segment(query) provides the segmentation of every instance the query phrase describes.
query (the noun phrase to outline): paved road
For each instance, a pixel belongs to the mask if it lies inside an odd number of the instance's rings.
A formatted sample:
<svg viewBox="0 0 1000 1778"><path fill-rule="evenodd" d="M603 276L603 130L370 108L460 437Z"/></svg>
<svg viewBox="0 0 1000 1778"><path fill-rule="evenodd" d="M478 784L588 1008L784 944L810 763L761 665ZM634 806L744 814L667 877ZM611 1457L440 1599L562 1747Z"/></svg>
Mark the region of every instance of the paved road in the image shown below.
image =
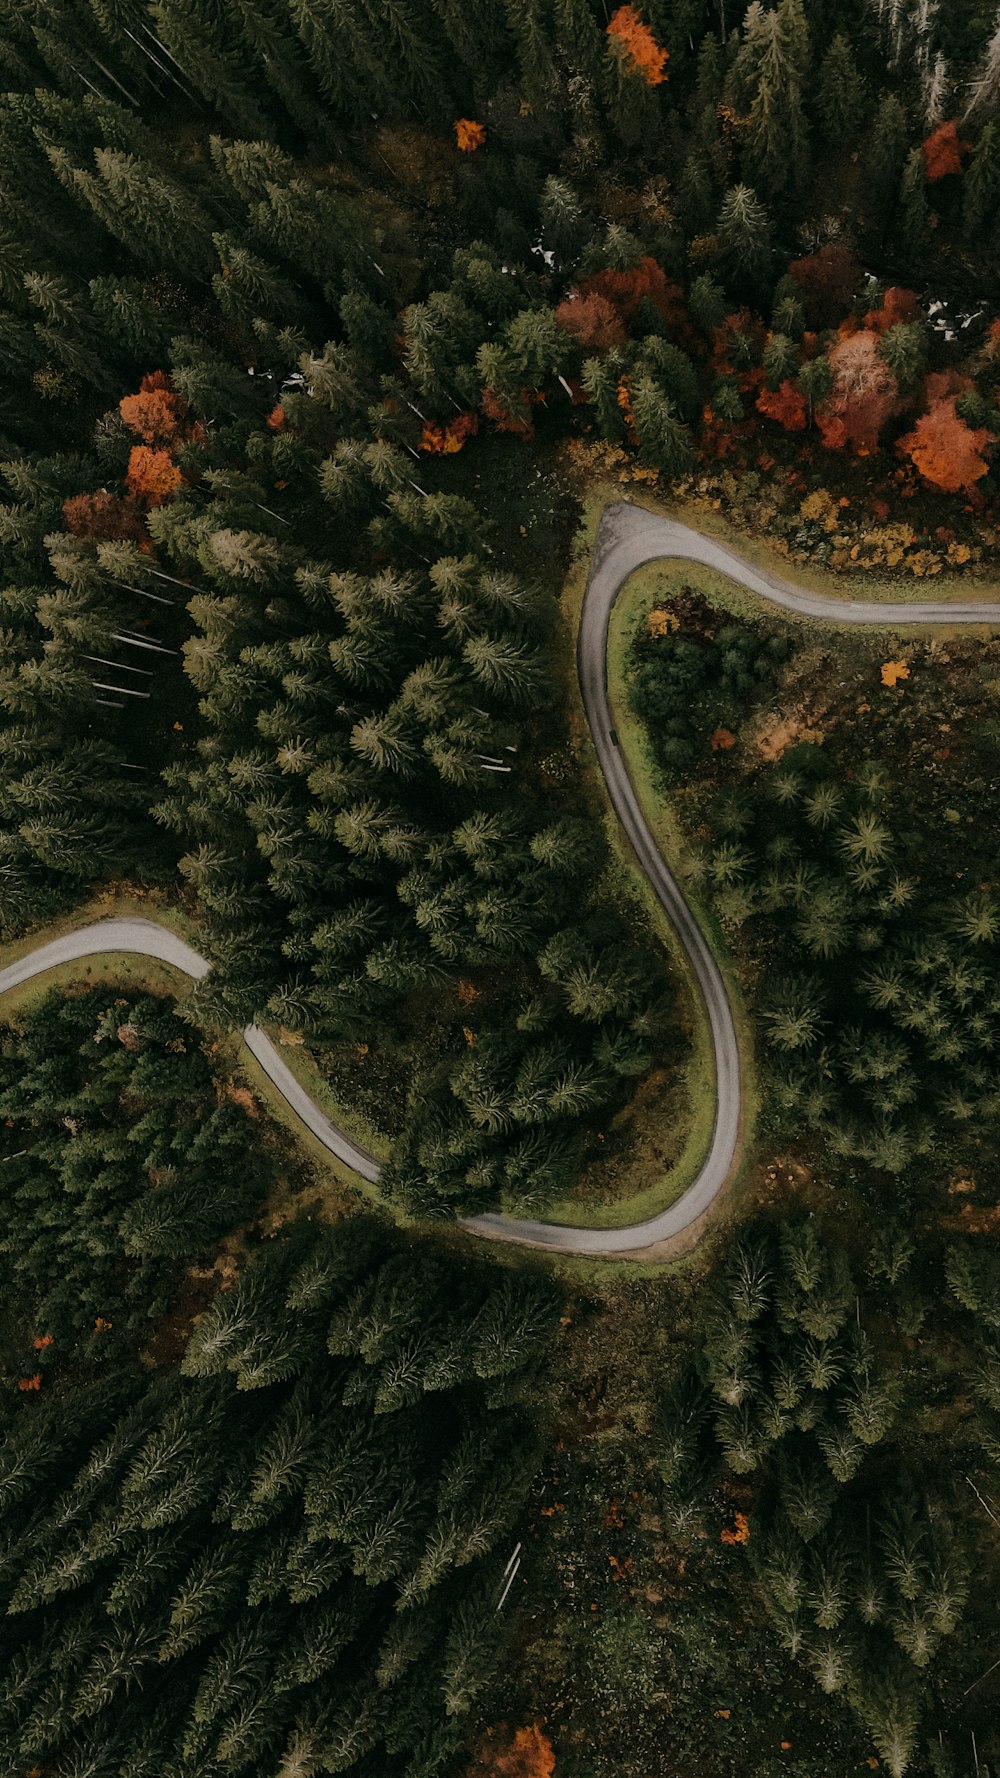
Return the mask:
<svg viewBox="0 0 1000 1778"><path fill-rule="evenodd" d="M155 922L140 918L115 918L84 925L44 945L0 971L0 993L61 964L112 952L132 953L161 960L197 981L209 972L211 964L175 933ZM257 1024L244 1028L243 1039L274 1085L303 1122L327 1149L370 1182L379 1176L379 1161L367 1150L354 1142L325 1114L295 1078L272 1041Z"/></svg>
<svg viewBox="0 0 1000 1778"><path fill-rule="evenodd" d="M709 1150L692 1184L671 1207L646 1221L615 1229L585 1228L493 1215L462 1219L462 1226L479 1236L579 1254L641 1254L686 1231L707 1211L734 1169L739 1143L742 1101L739 1051L728 992L716 961L680 889L659 852L641 811L621 753L611 739L607 686L607 644L609 617L619 591L630 574L649 562L670 557L701 563L721 572L780 609L841 624L888 628L967 623L1000 626L1000 602L966 601L883 602L839 599L810 592L746 562L734 549L681 524L623 503L607 507L598 531L578 636L578 667L584 706L609 796L641 866L681 940L708 1015L716 1068L715 1116ZM200 980L211 965L173 932L144 919L113 919L82 927L42 946L0 972L0 992L62 963L115 950L155 957ZM371 1182L379 1177L379 1161L333 1124L295 1078L261 1027L252 1024L242 1033L249 1048L291 1108L330 1152Z"/></svg>

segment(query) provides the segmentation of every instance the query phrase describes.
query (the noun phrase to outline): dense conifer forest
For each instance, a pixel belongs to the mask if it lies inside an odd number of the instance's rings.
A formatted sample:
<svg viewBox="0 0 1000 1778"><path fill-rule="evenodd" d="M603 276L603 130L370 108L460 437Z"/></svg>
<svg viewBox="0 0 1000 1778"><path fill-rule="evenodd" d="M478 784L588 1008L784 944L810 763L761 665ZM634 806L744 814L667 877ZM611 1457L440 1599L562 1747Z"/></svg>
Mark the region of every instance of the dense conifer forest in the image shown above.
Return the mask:
<svg viewBox="0 0 1000 1778"><path fill-rule="evenodd" d="M687 561L641 571L623 590L609 641L613 732L654 833L726 972L746 1076L739 1174L693 1239L625 1265L480 1244L455 1219L487 1212L630 1224L680 1195L712 1116L697 994L608 807L575 682L576 622L601 510L623 500L679 519L812 590L862 599L1000 598L1000 15L985 0L48 0L0 0L0 965L96 914L125 911L174 924L212 964L194 986L104 960L0 998L0 1774L7 1778L756 1778L987 1777L1000 1769L1000 977L1000 631L858 629L787 615ZM252 1072L234 1034L255 1020L383 1167L375 1189L338 1172Z"/></svg>

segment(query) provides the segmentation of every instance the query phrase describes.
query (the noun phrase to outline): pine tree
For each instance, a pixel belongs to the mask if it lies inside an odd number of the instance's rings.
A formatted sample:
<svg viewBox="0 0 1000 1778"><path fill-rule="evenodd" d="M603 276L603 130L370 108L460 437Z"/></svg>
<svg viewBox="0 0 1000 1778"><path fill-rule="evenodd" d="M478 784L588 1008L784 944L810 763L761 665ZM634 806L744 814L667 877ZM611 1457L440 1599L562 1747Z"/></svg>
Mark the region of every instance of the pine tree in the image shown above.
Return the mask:
<svg viewBox="0 0 1000 1778"><path fill-rule="evenodd" d="M820 65L816 90L816 104L825 141L834 149L845 149L854 144L862 127L867 107L865 86L848 39L839 33L833 37Z"/></svg>
<svg viewBox="0 0 1000 1778"><path fill-rule="evenodd" d="M868 176L876 208L878 223L883 224L889 220L888 212L895 200L906 162L910 136L906 113L900 99L893 93L880 94L875 110L868 163Z"/></svg>
<svg viewBox="0 0 1000 1778"><path fill-rule="evenodd" d="M902 393L908 393L917 385L923 374L926 361L926 328L921 322L899 323L887 330L880 340L880 351L896 377Z"/></svg>
<svg viewBox="0 0 1000 1778"><path fill-rule="evenodd" d="M807 167L807 128L803 105L803 91L809 65L809 34L801 0L780 0L773 10L766 12L760 0L754 0L745 16L743 41L733 66L732 79L737 96L749 106L746 163L749 181L778 196L803 180Z"/></svg>
<svg viewBox="0 0 1000 1778"><path fill-rule="evenodd" d="M928 223L928 210L924 160L920 148L913 148L908 155L899 184L896 218L894 224L894 233L903 252L916 257L924 244Z"/></svg>
<svg viewBox="0 0 1000 1778"><path fill-rule="evenodd" d="M1000 124L991 119L982 129L977 139L962 183L963 205L963 230L967 240L972 246L995 239L997 232L996 218L1000 212Z"/></svg>
<svg viewBox="0 0 1000 1778"><path fill-rule="evenodd" d="M693 465L693 450L689 430L682 422L672 401L650 374L645 374L637 378L631 386L630 397L640 452L644 459L669 477L675 478L688 472Z"/></svg>
<svg viewBox="0 0 1000 1778"><path fill-rule="evenodd" d="M171 262L183 276L205 275L211 262L211 231L208 217L199 203L174 183L132 155L106 149L95 149L94 157L98 178L88 180L81 188L107 226L130 249L158 269L164 262L168 241Z"/></svg>
<svg viewBox="0 0 1000 1778"><path fill-rule="evenodd" d="M539 208L543 247L554 255L556 263L561 269L569 269L576 265L586 240L586 227L580 202L572 187L563 179L550 175L543 185Z"/></svg>
<svg viewBox="0 0 1000 1778"><path fill-rule="evenodd" d="M260 103L260 88L255 92L252 78L236 52L235 34L213 26L210 14L191 0L155 0L150 10L156 35L192 87L209 101L215 111L226 117L249 136L265 137L269 132L267 113Z"/></svg>
<svg viewBox="0 0 1000 1778"><path fill-rule="evenodd" d="M727 192L717 223L719 245L727 277L734 287L757 289L766 281L771 261L771 225L767 210L750 187L740 184Z"/></svg>
<svg viewBox="0 0 1000 1778"><path fill-rule="evenodd" d="M974 112L994 108L1000 95L1000 22L998 22L987 44L982 62L969 87L969 98L965 113L966 118L970 117Z"/></svg>

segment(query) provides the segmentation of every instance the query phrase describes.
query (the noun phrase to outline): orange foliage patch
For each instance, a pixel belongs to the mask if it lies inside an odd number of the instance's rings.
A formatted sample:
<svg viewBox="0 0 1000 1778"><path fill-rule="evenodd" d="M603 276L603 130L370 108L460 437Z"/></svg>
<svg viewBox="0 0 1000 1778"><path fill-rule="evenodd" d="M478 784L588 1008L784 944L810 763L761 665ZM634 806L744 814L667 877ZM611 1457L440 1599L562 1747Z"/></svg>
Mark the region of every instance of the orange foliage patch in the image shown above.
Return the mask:
<svg viewBox="0 0 1000 1778"><path fill-rule="evenodd" d="M51 1346L54 1342L54 1337L50 1334L43 1336L37 1336L32 1340L33 1349L38 1350L44 1350Z"/></svg>
<svg viewBox="0 0 1000 1778"><path fill-rule="evenodd" d="M711 747L713 751L728 751L734 747L736 738L734 734L726 728L718 727L713 732L710 738Z"/></svg>
<svg viewBox="0 0 1000 1778"><path fill-rule="evenodd" d="M242 1109L250 1118L257 1119L259 1115L258 1104L254 1094L250 1089L238 1086L231 1082L227 1082L224 1089L225 1098Z"/></svg>
<svg viewBox="0 0 1000 1778"><path fill-rule="evenodd" d="M852 447L858 455L866 455L876 449L882 427L899 408L899 392L895 377L878 350L877 334L862 330L838 339L827 356L834 376L831 391L826 401L816 411L816 419L825 445L831 448Z"/></svg>
<svg viewBox="0 0 1000 1778"><path fill-rule="evenodd" d="M555 1770L555 1756L550 1742L537 1723L518 1729L510 1738L504 1724L498 1736L494 1730L488 1730L467 1773L465 1778L551 1778Z"/></svg>
<svg viewBox="0 0 1000 1778"><path fill-rule="evenodd" d="M176 492L183 479L181 472L166 450L157 450L144 445L137 445L131 450L125 481L131 493L151 506L157 506Z"/></svg>
<svg viewBox="0 0 1000 1778"><path fill-rule="evenodd" d="M597 290L586 296L576 293L567 296L554 310L555 321L582 347L602 353L612 348L625 345L626 330L619 310L609 298Z"/></svg>
<svg viewBox="0 0 1000 1778"><path fill-rule="evenodd" d="M722 1543L730 1546L744 1544L749 1541L750 1533L748 1518L743 1512L737 1511L734 1515L733 1528L725 1527L720 1534Z"/></svg>
<svg viewBox="0 0 1000 1778"><path fill-rule="evenodd" d="M467 153L474 152L484 145L486 140L486 130L484 125L477 121L463 118L455 121L455 129L457 146L460 151Z"/></svg>
<svg viewBox="0 0 1000 1778"><path fill-rule="evenodd" d="M100 490L94 493L82 494L68 498L63 504L62 510L68 531L75 536L100 540L117 540L130 539L137 542L145 541L147 537L142 511L135 501L123 499L107 490Z"/></svg>
<svg viewBox="0 0 1000 1778"><path fill-rule="evenodd" d="M666 79L665 65L669 58L669 53L659 47L651 31L631 5L623 5L616 10L607 27L607 34L613 47L620 56L628 71L636 74L649 86L661 85Z"/></svg>
<svg viewBox="0 0 1000 1778"><path fill-rule="evenodd" d="M457 416L456 420L443 427L434 423L426 423L423 428L419 449L430 454L455 454L462 449L467 437L474 435L478 429L478 416L471 412Z"/></svg>
<svg viewBox="0 0 1000 1778"><path fill-rule="evenodd" d="M805 428L807 421L807 403L805 397L792 381L785 379L776 390L761 389L756 401L756 408L767 417L776 421L787 431L797 431Z"/></svg>
<svg viewBox="0 0 1000 1778"><path fill-rule="evenodd" d="M954 119L940 125L922 144L922 152L928 181L936 181L951 174L961 174L962 170L961 156L972 146L969 142L960 140L958 136L958 124Z"/></svg>
<svg viewBox="0 0 1000 1778"><path fill-rule="evenodd" d="M286 424L286 416L280 400L267 416L266 423L269 429L275 432L283 431Z"/></svg>
<svg viewBox="0 0 1000 1778"><path fill-rule="evenodd" d="M932 401L913 429L899 440L897 450L911 459L926 484L945 492L973 494L976 483L988 473L989 466L982 454L991 437L986 428L970 428L957 412L955 395L951 394Z"/></svg>
<svg viewBox="0 0 1000 1778"><path fill-rule="evenodd" d="M154 388L123 397L119 403L119 411L122 419L129 428L148 444L167 444L177 436L184 403L178 395L166 389Z"/></svg>
<svg viewBox="0 0 1000 1778"><path fill-rule="evenodd" d="M39 1372L30 1377L23 1377L19 1379L18 1384L19 1391L24 1392L36 1392L41 1389L42 1381L42 1373Z"/></svg>
<svg viewBox="0 0 1000 1778"><path fill-rule="evenodd" d="M655 259L647 255L636 266L624 271L608 269L580 278L578 293L581 298L599 294L616 308L624 323L631 323L645 297L652 302L665 324L683 345L689 338L692 346L697 344L689 323L680 286L668 278Z"/></svg>
<svg viewBox="0 0 1000 1778"><path fill-rule="evenodd" d="M915 292L905 287L893 286L886 290L881 308L869 311L864 318L864 325L881 335L897 324L912 322L921 318L921 310L919 298Z"/></svg>
<svg viewBox="0 0 1000 1778"><path fill-rule="evenodd" d="M904 660L884 662L881 667L881 682L883 686L894 687L899 681L908 679L910 675L908 663Z"/></svg>

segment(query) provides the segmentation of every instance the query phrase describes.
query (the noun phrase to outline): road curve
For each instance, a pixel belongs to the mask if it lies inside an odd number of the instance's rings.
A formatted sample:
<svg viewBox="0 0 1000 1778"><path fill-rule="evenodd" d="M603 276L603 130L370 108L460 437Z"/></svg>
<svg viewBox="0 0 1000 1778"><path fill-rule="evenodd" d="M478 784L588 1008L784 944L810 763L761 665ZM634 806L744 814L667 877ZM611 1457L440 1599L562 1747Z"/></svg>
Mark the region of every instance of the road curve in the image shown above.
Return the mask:
<svg viewBox="0 0 1000 1778"><path fill-rule="evenodd" d="M708 1209L734 1169L739 1143L742 1106L740 1058L731 1004L719 966L643 816L621 752L612 740L607 688L607 646L610 615L621 586L635 570L651 562L671 557L700 563L731 578L769 604L794 614L841 624L887 628L968 623L1000 626L1000 601L885 602L845 599L813 593L747 562L733 548L684 525L624 502L607 506L599 526L581 615L577 654L583 704L609 797L640 865L680 939L706 1010L712 1037L716 1077L715 1115L709 1149L693 1182L672 1206L645 1221L617 1228L585 1228L492 1214L461 1219L461 1227L480 1237L528 1244L558 1252L588 1255L641 1254L688 1230ZM164 961L196 980L208 973L211 965L174 932L147 919L119 918L90 923L43 945L0 971L0 993L63 963L109 952L128 952ZM378 1159L336 1127L296 1079L266 1033L255 1023L243 1030L244 1041L282 1097L323 1146L368 1181L378 1180Z"/></svg>
<svg viewBox="0 0 1000 1778"><path fill-rule="evenodd" d="M0 994L59 965L113 952L136 954L165 962L196 981L208 974L212 965L173 931L145 918L109 918L79 927L45 944L0 971ZM275 1087L305 1125L331 1153L367 1180L376 1181L380 1170L379 1161L332 1122L298 1082L270 1038L257 1024L245 1027L242 1038Z"/></svg>

